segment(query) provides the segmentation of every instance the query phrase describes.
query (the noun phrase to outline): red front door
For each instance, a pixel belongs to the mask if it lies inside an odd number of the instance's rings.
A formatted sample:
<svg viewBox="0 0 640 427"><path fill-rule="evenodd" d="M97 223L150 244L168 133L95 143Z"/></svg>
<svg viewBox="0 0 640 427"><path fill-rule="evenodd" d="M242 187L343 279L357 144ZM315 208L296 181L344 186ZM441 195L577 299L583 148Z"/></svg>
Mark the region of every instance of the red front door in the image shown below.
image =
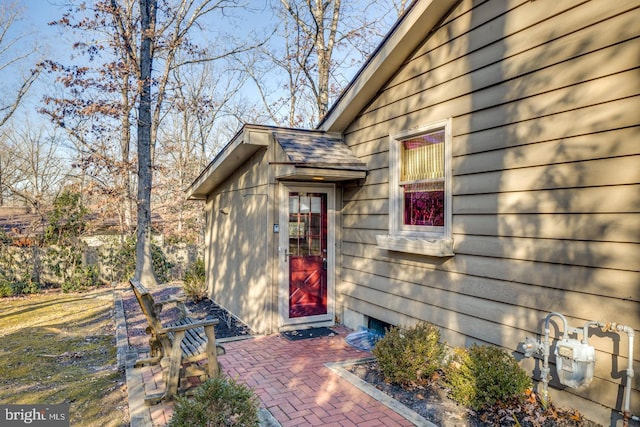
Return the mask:
<svg viewBox="0 0 640 427"><path fill-rule="evenodd" d="M289 192L288 244L289 264L289 306L288 315L290 319L303 317L323 315L328 314L327 295L327 193L299 192Z"/></svg>

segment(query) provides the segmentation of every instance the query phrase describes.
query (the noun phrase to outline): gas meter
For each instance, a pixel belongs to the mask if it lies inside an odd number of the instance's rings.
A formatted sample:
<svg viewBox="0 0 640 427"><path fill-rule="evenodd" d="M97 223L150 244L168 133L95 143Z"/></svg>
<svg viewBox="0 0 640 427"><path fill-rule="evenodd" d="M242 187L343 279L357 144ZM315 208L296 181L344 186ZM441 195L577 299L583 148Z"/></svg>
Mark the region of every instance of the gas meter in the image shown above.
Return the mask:
<svg viewBox="0 0 640 427"><path fill-rule="evenodd" d="M576 339L563 339L557 343L555 351L557 372L560 383L572 388L577 388L588 385L593 380L595 360L595 348Z"/></svg>

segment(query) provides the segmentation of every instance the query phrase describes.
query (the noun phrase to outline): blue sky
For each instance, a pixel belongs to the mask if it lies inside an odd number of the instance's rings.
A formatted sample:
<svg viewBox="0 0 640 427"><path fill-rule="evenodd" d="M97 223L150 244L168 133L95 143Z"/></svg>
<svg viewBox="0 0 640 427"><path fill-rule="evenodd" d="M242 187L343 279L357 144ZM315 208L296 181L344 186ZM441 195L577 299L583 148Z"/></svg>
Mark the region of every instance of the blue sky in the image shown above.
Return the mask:
<svg viewBox="0 0 640 427"><path fill-rule="evenodd" d="M51 22L61 18L66 9L64 4L67 0L0 0L0 4L7 2L15 2L22 10L22 20L12 29L18 34L29 34L30 45L25 45L23 49L30 49L36 40L41 59L42 57L67 64L71 64L80 60L71 58L72 51L71 46L78 36L65 34L60 27L47 25ZM230 10L225 15L225 19L221 20L219 14L215 14L208 16L202 21L202 25L206 30L204 43L215 43L214 38L218 32L227 33L239 38L266 34L273 25L276 18L265 0L248 0L249 5L248 10ZM49 93L56 88L53 75L42 75L32 89L27 100L22 107L22 112L35 120L41 119L35 112L44 94ZM8 88L13 76L15 85L19 80L20 73L33 64L34 59L30 64L25 64L22 70L16 69L10 74L3 72L0 79L0 90ZM357 71L357 67L352 67L344 77L348 78Z"/></svg>

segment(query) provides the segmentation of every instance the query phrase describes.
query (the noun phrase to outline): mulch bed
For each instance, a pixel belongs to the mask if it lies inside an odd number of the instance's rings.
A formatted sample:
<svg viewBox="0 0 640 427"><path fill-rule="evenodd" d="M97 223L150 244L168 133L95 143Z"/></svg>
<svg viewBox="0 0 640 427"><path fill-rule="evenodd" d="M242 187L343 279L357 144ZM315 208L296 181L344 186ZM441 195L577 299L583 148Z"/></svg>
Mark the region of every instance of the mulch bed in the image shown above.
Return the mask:
<svg viewBox="0 0 640 427"><path fill-rule="evenodd" d="M221 321L215 328L216 339L244 336L252 334L250 328L231 315L225 310L209 299L205 299L197 303L189 301L185 304L189 312L188 316L196 319L217 318ZM123 305L127 324L127 330L130 346L135 347L139 352L149 348L148 338L145 331L147 322L131 289L127 288L122 294ZM173 297L182 293L182 288L178 286L165 286L151 292L156 301ZM160 314L161 323L166 324L178 319L180 313L175 304L168 304Z"/></svg>
<svg viewBox="0 0 640 427"><path fill-rule="evenodd" d="M371 361L344 367L350 372L379 390L390 396L424 418L441 427L477 427L500 426L510 427L519 425L523 427L603 427L598 424L584 418L574 411L551 407L549 411L544 411L536 404L526 403L516 408L505 408L497 407L487 411L477 412L460 405L448 397L447 391L437 380L425 387L420 386L406 388L386 382L380 372L376 361Z"/></svg>
<svg viewBox="0 0 640 427"><path fill-rule="evenodd" d="M345 367L348 371L385 393L426 419L441 427L466 427L511 426L516 425L514 414L522 427L595 427L601 426L581 417L573 411L564 411L554 408L551 414L525 407L523 412L514 411L498 408L491 411L478 413L457 404L447 396L447 391L436 381L432 385L407 389L385 382L378 369L376 360ZM186 304L190 317L202 319L207 318L217 318L221 321L215 328L216 338L220 339L250 335L252 330L211 300L206 298L196 303L189 301ZM148 347L148 339L145 332L146 321L131 290L127 289L122 295L130 345L142 351ZM155 300L160 300L172 297L182 292L181 286L168 286L152 291ZM170 304L161 314L161 322L166 323L176 320L179 315L179 310Z"/></svg>

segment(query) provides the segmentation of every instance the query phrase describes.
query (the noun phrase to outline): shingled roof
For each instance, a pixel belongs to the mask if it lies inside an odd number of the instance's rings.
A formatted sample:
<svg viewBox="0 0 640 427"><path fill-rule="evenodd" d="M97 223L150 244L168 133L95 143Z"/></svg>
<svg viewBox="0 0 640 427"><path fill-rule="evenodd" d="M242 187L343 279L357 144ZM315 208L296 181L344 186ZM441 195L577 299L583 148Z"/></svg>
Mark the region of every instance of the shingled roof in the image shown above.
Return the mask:
<svg viewBox="0 0 640 427"><path fill-rule="evenodd" d="M291 162L298 166L302 166L343 169L362 171L366 171L366 164L356 157L339 136L334 136L323 133L309 132L279 132L274 132L274 138L282 148L287 155Z"/></svg>

